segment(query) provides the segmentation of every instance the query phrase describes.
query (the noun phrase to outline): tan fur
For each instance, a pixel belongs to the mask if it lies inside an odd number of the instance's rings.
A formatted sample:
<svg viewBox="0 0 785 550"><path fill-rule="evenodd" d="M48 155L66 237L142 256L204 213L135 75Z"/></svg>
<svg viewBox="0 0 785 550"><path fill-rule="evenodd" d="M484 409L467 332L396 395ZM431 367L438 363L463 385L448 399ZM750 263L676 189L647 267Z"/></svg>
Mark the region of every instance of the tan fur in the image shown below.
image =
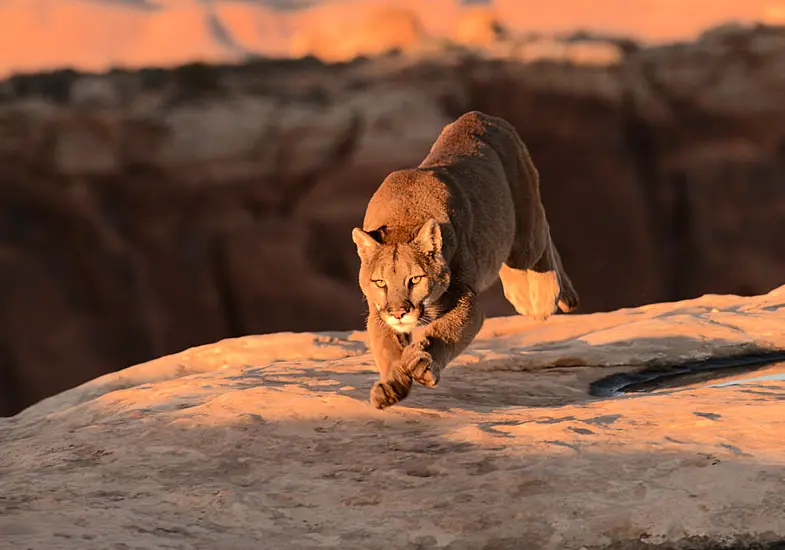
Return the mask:
<svg viewBox="0 0 785 550"><path fill-rule="evenodd" d="M514 128L505 120L474 111L447 125L418 168L393 172L386 178L370 200L362 228L354 228L352 235L361 259L359 282L369 304L368 330L371 350L380 372L380 379L371 390L371 403L381 409L403 400L411 390L413 380L425 386L437 386L442 369L469 345L484 322L477 296L501 276L505 296L520 314L544 320L558 309L569 313L578 306L578 296L564 270L561 259L553 243L539 193L539 177L526 148ZM414 337L414 327L423 326Z"/></svg>

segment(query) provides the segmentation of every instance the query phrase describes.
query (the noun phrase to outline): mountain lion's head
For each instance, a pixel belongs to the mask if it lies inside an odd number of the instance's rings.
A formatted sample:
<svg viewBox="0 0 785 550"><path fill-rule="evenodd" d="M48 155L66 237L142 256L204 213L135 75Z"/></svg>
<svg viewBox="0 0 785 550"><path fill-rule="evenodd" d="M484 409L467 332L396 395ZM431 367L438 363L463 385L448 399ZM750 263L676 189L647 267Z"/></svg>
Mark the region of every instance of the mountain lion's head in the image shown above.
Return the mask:
<svg viewBox="0 0 785 550"><path fill-rule="evenodd" d="M353 229L352 238L356 245L361 262L359 277L360 286L369 303L369 307L376 309L383 321L396 331L404 333L410 332L418 325L426 324L434 320L440 313L436 303L449 286L450 280L449 268L442 254L442 235L438 222L432 219L423 224L414 237L408 242L384 244L373 235L358 228Z"/></svg>

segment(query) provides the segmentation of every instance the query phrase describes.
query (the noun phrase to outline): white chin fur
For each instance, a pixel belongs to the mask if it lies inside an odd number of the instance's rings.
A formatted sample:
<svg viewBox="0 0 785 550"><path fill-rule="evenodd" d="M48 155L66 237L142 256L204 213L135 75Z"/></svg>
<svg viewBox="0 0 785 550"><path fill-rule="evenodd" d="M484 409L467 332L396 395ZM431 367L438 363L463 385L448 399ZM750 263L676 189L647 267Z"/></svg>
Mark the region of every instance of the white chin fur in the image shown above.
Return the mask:
<svg viewBox="0 0 785 550"><path fill-rule="evenodd" d="M389 320L385 320L389 326L394 330L400 333L408 333L414 330L417 325L417 321L409 322L405 322L401 323L396 320Z"/></svg>

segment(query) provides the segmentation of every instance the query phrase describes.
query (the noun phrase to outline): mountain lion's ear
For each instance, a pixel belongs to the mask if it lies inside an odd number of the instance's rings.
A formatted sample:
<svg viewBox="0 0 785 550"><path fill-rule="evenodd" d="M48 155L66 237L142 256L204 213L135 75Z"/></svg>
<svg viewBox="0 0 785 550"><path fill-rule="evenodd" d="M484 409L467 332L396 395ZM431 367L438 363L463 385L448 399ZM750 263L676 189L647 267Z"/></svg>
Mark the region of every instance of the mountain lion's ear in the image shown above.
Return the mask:
<svg viewBox="0 0 785 550"><path fill-rule="evenodd" d="M431 254L437 252L441 252L442 248L442 235L439 223L434 219L430 219L423 224L413 242L426 254Z"/></svg>
<svg viewBox="0 0 785 550"><path fill-rule="evenodd" d="M381 244L377 241L368 233L359 228L355 227L352 231L352 238L357 247L358 255L362 260L366 260L370 258L380 245Z"/></svg>

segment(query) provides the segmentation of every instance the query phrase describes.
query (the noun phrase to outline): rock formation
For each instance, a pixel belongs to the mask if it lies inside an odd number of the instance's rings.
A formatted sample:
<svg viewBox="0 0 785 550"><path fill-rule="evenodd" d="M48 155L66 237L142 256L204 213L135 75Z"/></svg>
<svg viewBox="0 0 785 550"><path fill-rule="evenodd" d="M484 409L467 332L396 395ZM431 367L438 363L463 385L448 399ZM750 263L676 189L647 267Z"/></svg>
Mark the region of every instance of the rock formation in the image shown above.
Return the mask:
<svg viewBox="0 0 785 550"><path fill-rule="evenodd" d="M767 295L754 297L717 296L591 315L558 316L541 325L519 316L489 320L473 345L447 370L438 389L415 388L409 400L381 413L366 401L375 375L363 332L287 333L224 340L112 373L42 402L9 419L0 419L0 547L45 550L125 548L321 548L372 549L406 548L574 550L583 549L775 549L785 542L782 435L785 428L785 364L711 378L708 373L647 392L607 397L591 396L588 388L622 372L677 371L680 364L709 357L785 357L785 286Z"/></svg>
<svg viewBox="0 0 785 550"><path fill-rule="evenodd" d="M117 66L129 68L172 66L198 61L221 63L241 62L249 55L291 57L307 49L326 60L349 60L358 55L375 53L390 47L411 45L424 34L439 41L447 37L476 44L485 34L473 2L458 0L25 0L1 0L0 5L0 53L0 78L16 72L34 72L65 67L76 67L93 72L102 72ZM517 31L570 32L577 28L617 34L633 35L649 42L687 40L703 29L729 21L781 23L785 20L783 4L777 0L725 0L708 3L686 4L681 0L561 0L491 0L497 19ZM386 11L390 18L377 17Z"/></svg>
<svg viewBox="0 0 785 550"><path fill-rule="evenodd" d="M554 237L583 300L584 313L717 292L752 294L768 291L785 279L785 107L781 60L785 52L785 31L768 27L726 27L707 33L692 43L643 49L628 41L581 35L563 38L505 37L478 50L427 42L401 53L333 65L313 60L258 60L235 66L188 65L172 70L115 71L99 77L70 71L17 77L0 84L0 413L10 414L31 403L113 369L222 338L263 332L360 328L365 307L356 283L357 258L348 234L361 218L367 199L388 171L419 163L443 125L469 109L479 109L511 120L526 141L541 172L543 195ZM488 315L513 312L496 289L485 298Z"/></svg>

